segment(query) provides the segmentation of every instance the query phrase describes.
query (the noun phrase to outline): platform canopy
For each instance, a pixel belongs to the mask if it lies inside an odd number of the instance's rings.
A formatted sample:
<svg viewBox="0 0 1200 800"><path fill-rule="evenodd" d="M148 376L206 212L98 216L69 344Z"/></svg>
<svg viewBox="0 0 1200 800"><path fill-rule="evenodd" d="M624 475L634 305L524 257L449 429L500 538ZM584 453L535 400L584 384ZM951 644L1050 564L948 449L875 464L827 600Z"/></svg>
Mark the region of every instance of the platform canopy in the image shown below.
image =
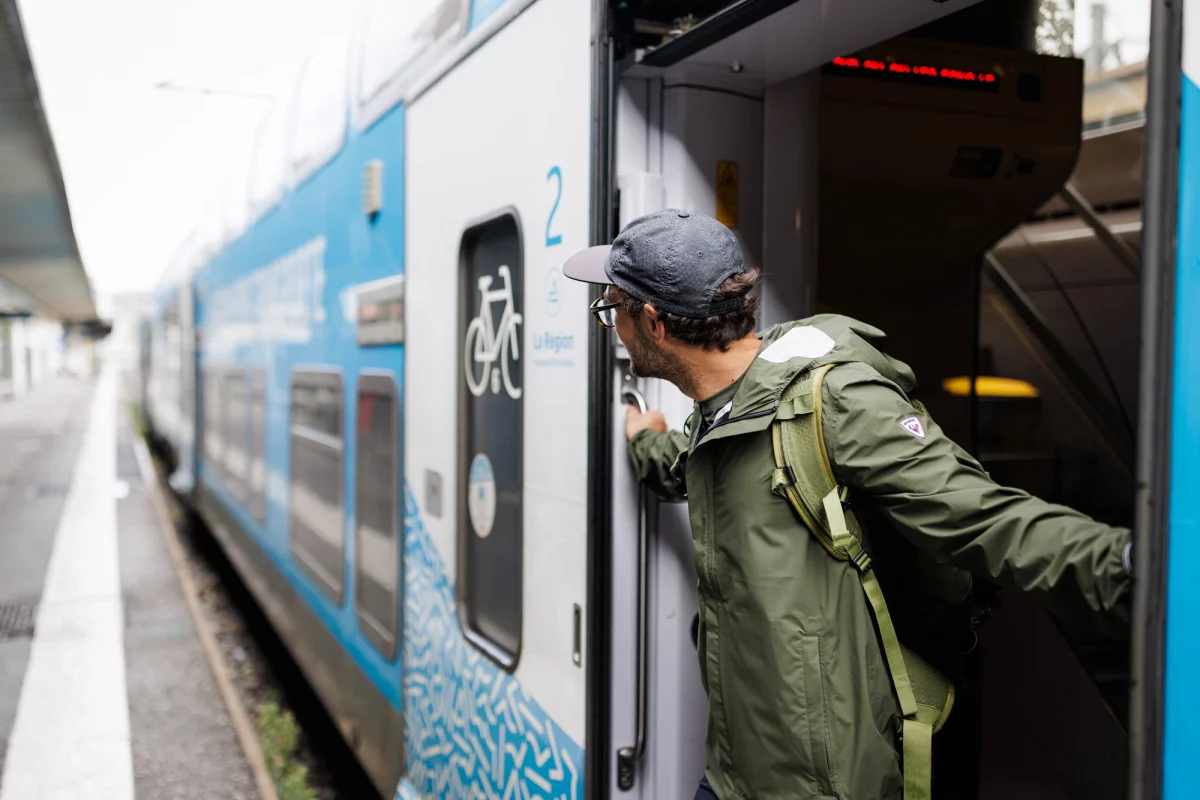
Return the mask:
<svg viewBox="0 0 1200 800"><path fill-rule="evenodd" d="M97 316L92 287L81 260L72 226L63 179L43 107L15 0L0 0L0 314L37 313L71 322L93 322Z"/></svg>

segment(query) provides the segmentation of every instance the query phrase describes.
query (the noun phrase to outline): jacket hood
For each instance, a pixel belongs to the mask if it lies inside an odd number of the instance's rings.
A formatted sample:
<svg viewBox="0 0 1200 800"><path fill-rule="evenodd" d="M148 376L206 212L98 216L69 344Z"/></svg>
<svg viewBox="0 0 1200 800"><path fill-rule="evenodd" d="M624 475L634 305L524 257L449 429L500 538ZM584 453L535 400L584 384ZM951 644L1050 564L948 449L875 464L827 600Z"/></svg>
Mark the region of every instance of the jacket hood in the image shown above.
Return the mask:
<svg viewBox="0 0 1200 800"><path fill-rule="evenodd" d="M770 327L759 334L761 344L758 353L745 374L727 412L719 414L721 426L703 438L719 438L762 428L769 424L784 389L802 372L822 365L855 362L866 363L909 395L917 386L914 373L908 365L885 354L882 349L886 335L878 328L843 315L823 314Z"/></svg>
<svg viewBox="0 0 1200 800"><path fill-rule="evenodd" d="M882 349L886 334L878 328L846 316L831 314L823 314L770 327L759 334L762 343L758 353L748 370L734 399L731 413L733 417L776 405L784 389L803 371L827 364L861 362L869 365L909 395L916 387L915 375L908 365L885 354Z"/></svg>

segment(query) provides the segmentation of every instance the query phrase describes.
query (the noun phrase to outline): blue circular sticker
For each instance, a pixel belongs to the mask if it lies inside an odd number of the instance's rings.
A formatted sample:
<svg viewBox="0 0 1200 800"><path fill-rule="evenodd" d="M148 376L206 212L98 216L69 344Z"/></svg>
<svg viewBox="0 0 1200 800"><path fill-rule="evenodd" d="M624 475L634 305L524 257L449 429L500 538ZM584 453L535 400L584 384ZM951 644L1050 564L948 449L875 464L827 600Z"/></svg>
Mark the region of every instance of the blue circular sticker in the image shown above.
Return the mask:
<svg viewBox="0 0 1200 800"><path fill-rule="evenodd" d="M494 522L496 506L496 495L494 473L490 460L484 453L479 453L473 458L468 477L468 511L474 531L481 538L485 538L491 533Z"/></svg>

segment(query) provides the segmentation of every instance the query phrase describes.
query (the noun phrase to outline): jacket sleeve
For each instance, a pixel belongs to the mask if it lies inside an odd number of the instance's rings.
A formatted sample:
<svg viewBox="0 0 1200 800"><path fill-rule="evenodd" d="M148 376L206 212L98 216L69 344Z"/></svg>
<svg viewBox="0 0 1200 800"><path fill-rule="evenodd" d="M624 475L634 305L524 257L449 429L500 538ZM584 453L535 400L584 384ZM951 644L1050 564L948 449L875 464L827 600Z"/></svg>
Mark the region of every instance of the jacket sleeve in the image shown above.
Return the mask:
<svg viewBox="0 0 1200 800"><path fill-rule="evenodd" d="M629 443L628 450L636 475L653 491L666 500L682 500L686 498L686 489L682 481L682 468L678 482L671 471L683 453L686 459L688 439L682 432L674 430L663 433L647 429L637 433Z"/></svg>
<svg viewBox="0 0 1200 800"><path fill-rule="evenodd" d="M953 564L976 575L1036 595L1054 614L1107 635L1123 638L1128 635L1131 582L1129 575L1130 531L1104 525L1066 507L1050 504L1019 490L995 484L975 460L953 442L893 384L865 365L851 364L829 372L822 391L824 438L837 481L848 488L852 505L858 496L874 506L900 533L941 562ZM905 423L915 417L920 427Z"/></svg>

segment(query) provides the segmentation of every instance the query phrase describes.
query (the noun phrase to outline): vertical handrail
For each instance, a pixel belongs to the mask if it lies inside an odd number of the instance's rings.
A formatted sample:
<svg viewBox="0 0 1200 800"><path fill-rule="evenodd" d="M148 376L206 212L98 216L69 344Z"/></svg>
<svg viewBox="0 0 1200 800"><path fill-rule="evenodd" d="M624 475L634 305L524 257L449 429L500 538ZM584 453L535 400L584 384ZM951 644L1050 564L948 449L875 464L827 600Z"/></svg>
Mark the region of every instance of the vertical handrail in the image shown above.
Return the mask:
<svg viewBox="0 0 1200 800"><path fill-rule="evenodd" d="M644 755L646 744L649 612L648 592L649 527L647 493L643 485L639 483L638 492L638 527L637 624L635 710L636 725L635 742L632 747L623 747L618 750L618 787L624 792L633 787L636 766ZM639 390L632 386L622 388L621 398L626 404L635 406L644 414L648 409L645 399Z"/></svg>

